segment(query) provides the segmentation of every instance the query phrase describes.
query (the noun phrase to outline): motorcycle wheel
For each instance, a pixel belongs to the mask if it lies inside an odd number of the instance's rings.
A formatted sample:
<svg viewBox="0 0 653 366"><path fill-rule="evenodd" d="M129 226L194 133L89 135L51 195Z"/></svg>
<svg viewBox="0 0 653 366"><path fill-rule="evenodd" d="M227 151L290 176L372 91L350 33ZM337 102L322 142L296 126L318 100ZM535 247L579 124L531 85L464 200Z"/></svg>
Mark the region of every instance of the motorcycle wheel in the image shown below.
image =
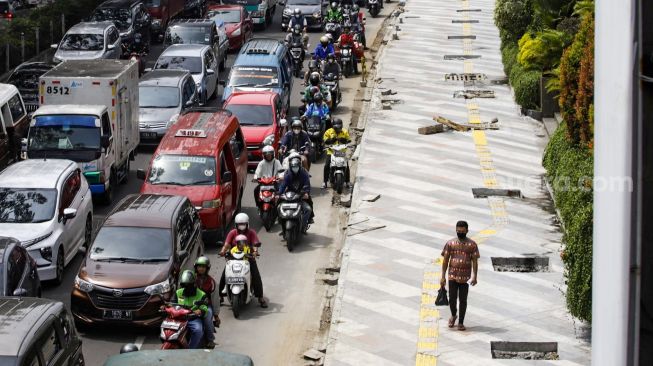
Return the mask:
<svg viewBox="0 0 653 366"><path fill-rule="evenodd" d="M343 73L346 78L350 77L352 73L352 71L350 63L348 63L343 69Z"/></svg>
<svg viewBox="0 0 653 366"><path fill-rule="evenodd" d="M310 155L310 159L311 163L313 163L317 162L318 156L318 147L316 146L315 148L311 149Z"/></svg>
<svg viewBox="0 0 653 366"><path fill-rule="evenodd" d="M338 194L341 194L343 189L344 182L343 181L343 175L341 174L336 174L335 177L335 182L334 187Z"/></svg>
<svg viewBox="0 0 653 366"><path fill-rule="evenodd" d="M263 211L261 214L261 218L266 231L270 231L274 223L274 219L273 215L271 211Z"/></svg>
<svg viewBox="0 0 653 366"><path fill-rule="evenodd" d="M286 232L287 235L286 240L287 244L287 248L289 252L292 252L297 243L298 238L297 233L298 232L294 229Z"/></svg>
<svg viewBox="0 0 653 366"><path fill-rule="evenodd" d="M230 301L232 308L233 314L236 319L238 319L240 315L240 309L241 305L240 300L240 295L238 294L231 294L231 298Z"/></svg>

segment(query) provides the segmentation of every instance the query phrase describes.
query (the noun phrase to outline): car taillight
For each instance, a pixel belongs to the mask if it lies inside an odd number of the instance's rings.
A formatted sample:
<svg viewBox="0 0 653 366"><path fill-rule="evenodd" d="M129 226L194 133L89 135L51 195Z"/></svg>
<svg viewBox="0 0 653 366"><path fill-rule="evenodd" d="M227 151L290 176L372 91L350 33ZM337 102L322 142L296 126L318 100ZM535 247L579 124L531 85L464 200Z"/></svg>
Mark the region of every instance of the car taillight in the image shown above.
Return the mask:
<svg viewBox="0 0 653 366"><path fill-rule="evenodd" d="M5 18L11 19L12 17L13 19L13 13L6 13L4 14Z"/></svg>

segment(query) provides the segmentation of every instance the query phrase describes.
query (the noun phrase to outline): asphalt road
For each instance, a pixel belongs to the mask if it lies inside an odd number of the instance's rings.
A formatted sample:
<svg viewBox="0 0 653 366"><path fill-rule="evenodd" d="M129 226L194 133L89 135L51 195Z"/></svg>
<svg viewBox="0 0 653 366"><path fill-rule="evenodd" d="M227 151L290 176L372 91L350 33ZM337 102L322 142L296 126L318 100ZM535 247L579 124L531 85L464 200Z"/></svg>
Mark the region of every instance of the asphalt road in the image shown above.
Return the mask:
<svg viewBox="0 0 653 366"><path fill-rule="evenodd" d="M320 190L323 160L311 167L316 221L298 247L290 254L278 234L280 230L278 224L269 233L262 228L255 209L253 194L254 185L248 182L242 208L250 217L253 227L258 231L262 244L259 264L269 308L262 310L254 300L242 313L240 319L235 319L228 305L222 305L220 315L223 322L217 334L218 349L251 355L257 365L304 365L301 354L313 345L313 339L319 329L322 286L315 282L315 273L318 268L327 266L332 249L340 242L340 211L331 205L332 190ZM88 365L100 365L110 356L117 353L122 345L132 341L147 349L160 348L158 330L98 326L82 332L84 342L83 351ZM43 296L61 301L69 306L73 281L84 255L80 254L66 269L64 283L59 286L45 285ZM146 170L154 149L140 150L136 160L132 162L129 182L118 189L116 195L117 201L127 195L138 192L142 182L136 178L136 170L142 168ZM354 96L360 80L356 78L342 80L343 100L336 113L347 123L354 104ZM286 35L280 31L281 8L277 10L273 25L264 31L258 31L254 35L282 39ZM224 266L224 259L217 257L218 248L208 246L206 250L212 262L211 274L218 278ZM296 108L300 103L301 81L296 78L293 91L291 116L297 114ZM368 17L367 36L370 45L381 23L381 18L372 19ZM97 225L109 211L110 207L95 205L95 221ZM153 45L147 64L152 64L161 51L161 45ZM317 43L321 33L310 33L311 49ZM232 64L235 56L231 53L228 66ZM219 76L226 79L228 69ZM219 96L211 103L219 104Z"/></svg>

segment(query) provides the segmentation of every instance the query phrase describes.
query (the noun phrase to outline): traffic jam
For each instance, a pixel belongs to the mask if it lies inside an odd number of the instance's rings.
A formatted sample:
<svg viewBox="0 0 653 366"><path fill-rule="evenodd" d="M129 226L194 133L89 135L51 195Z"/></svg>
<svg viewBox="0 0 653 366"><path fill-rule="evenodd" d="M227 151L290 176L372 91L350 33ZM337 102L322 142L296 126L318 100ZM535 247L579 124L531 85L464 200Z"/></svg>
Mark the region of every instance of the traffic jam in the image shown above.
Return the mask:
<svg viewBox="0 0 653 366"><path fill-rule="evenodd" d="M19 322L0 350L0 365L68 365L103 364L85 358L82 331L141 328L160 341L156 349L145 349L135 341L113 350L104 365L177 365L189 360L198 365L254 365L251 357L219 346L215 333L225 331L225 317L240 318L254 307L269 308L275 294L263 293L261 235L278 231L275 242L293 254L308 244L311 227L317 221L315 193L339 195L352 189L349 163L355 144L347 129L349 122L333 115L352 93L340 88L344 79L358 80L364 71L365 17L379 15L382 0L224 0L219 3L202 0L106 0L84 22L71 26L60 42L52 45L52 61L22 63L0 87L0 291L0 321L3 328ZM257 35L273 25L275 11L283 37L270 38ZM53 300L47 295L73 278L70 292ZM147 156L144 168L136 163Z"/></svg>

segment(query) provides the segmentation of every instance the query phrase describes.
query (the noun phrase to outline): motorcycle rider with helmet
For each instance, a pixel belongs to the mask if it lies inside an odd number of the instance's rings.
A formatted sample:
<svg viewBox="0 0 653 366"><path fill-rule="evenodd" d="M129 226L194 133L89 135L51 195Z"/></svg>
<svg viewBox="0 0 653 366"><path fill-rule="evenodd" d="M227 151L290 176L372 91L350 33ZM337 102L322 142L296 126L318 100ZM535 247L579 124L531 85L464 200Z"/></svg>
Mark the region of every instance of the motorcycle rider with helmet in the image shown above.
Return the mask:
<svg viewBox="0 0 653 366"><path fill-rule="evenodd" d="M305 45L308 41L308 34L307 36L308 28L308 23L306 18L304 17L299 8L295 8L292 16L289 20L288 29L293 29L298 26L300 27L300 31L302 32Z"/></svg>
<svg viewBox="0 0 653 366"><path fill-rule="evenodd" d="M325 60L328 54L335 54L335 50L332 44L329 43L329 38L323 35L320 39L320 43L316 47L314 51L314 60L321 61Z"/></svg>
<svg viewBox="0 0 653 366"><path fill-rule="evenodd" d="M335 1L331 2L330 6L327 10L327 13L325 17L325 22L331 22L340 23L343 21L343 17L341 9Z"/></svg>
<svg viewBox="0 0 653 366"><path fill-rule="evenodd" d="M203 325L206 335L208 345L214 347L215 343L215 325L220 325L219 312L219 303L216 311L212 301L212 296L216 289L216 282L212 276L209 273L211 266L209 258L205 256L202 256L197 258L194 265L196 280L196 286L206 294L208 302L208 310L206 316L203 317Z"/></svg>
<svg viewBox="0 0 653 366"><path fill-rule="evenodd" d="M305 86L309 85L309 81L310 75L314 72L319 72L319 65L318 61L314 59L310 59L307 66L309 70L305 73L304 78L304 86Z"/></svg>
<svg viewBox="0 0 653 366"><path fill-rule="evenodd" d="M356 55L354 51L355 47L354 36L351 32L351 25L348 23L346 23L343 28L343 31L336 43L337 47L349 46L351 49L351 56L353 61L355 74L359 74L358 67L358 61Z"/></svg>
<svg viewBox="0 0 653 366"><path fill-rule="evenodd" d="M261 276L255 258L261 243L255 231L249 228L249 216L244 213L238 213L234 219L235 225L236 227L230 231L225 240L224 245L219 254L221 256L225 256L228 251L235 245L235 238L239 235L244 235L247 237L247 241L253 256L249 258L252 283L252 289L254 293L254 296L258 298L259 303L262 308L267 308L268 306L263 294L263 286ZM221 303L225 295L222 291L225 289L225 270L223 270L220 281L220 291Z"/></svg>
<svg viewBox="0 0 653 366"><path fill-rule="evenodd" d="M330 120L329 122L330 117L329 113L330 113L329 107L323 102L323 97L321 93L316 93L313 98L313 103L309 104L304 114L301 118L305 120L312 116L319 116L322 123L327 125L329 128Z"/></svg>
<svg viewBox="0 0 653 366"><path fill-rule="evenodd" d="M171 302L179 304L189 308L198 318L188 320L187 324L190 334L190 339L188 345L190 349L196 349L200 348L201 342L205 331L208 333L208 330L205 330L203 324L203 319L207 314L209 310L207 304L195 305L196 302L200 302L207 301L207 297L203 290L197 288L195 276L191 270L186 270L181 273L179 284L180 287L173 295ZM210 347L210 342L206 347Z"/></svg>
<svg viewBox="0 0 653 366"><path fill-rule="evenodd" d="M290 47L295 43L293 39L300 39L303 46L304 51L308 50L307 49L308 41L308 35L305 33L302 34L302 30L301 25L297 24L292 27L289 27L289 32L286 36L284 42Z"/></svg>
<svg viewBox="0 0 653 366"><path fill-rule="evenodd" d="M279 188L279 195L283 195L288 190L302 195L302 208L304 213L308 213L306 225L314 223L313 202L310 195L311 188L310 183L310 178L307 172L301 167L301 160L297 157L291 158L289 163L290 169L284 173L284 177ZM282 229L281 236L285 235L285 225L281 225Z"/></svg>
<svg viewBox="0 0 653 366"><path fill-rule="evenodd" d="M299 154L303 166L307 171L311 168L308 164L309 160L307 157L310 151L311 142L310 141L310 137L307 132L303 130L303 123L299 120L295 119L291 125L291 130L284 135L281 141L280 156L283 156L287 151L294 150Z"/></svg>
<svg viewBox="0 0 653 366"><path fill-rule="evenodd" d="M323 138L325 145L333 145L334 143L347 144L351 142L350 136L347 130L343 128L343 121L339 118L335 118L332 123L332 127L325 132ZM330 173L331 156L334 152L328 148L323 171L323 183L321 187L322 189L326 188L329 181ZM345 186L349 189L349 167L347 161L347 167L345 173Z"/></svg>
<svg viewBox="0 0 653 366"><path fill-rule="evenodd" d="M329 106L331 105L331 94L329 89L321 83L321 76L319 72L316 71L311 73L309 77L309 85L305 88L304 95L304 99L307 105L308 105L314 101L315 92L312 91L315 86L323 96Z"/></svg>
<svg viewBox="0 0 653 366"><path fill-rule="evenodd" d="M323 71L323 75L327 75L332 74L337 77L339 78L341 73L341 69L340 64L336 62L336 58L334 54L330 54L327 57L325 65L324 63Z"/></svg>
<svg viewBox="0 0 653 366"><path fill-rule="evenodd" d="M282 168L282 165L279 160L275 158L275 152L274 147L270 145L265 145L262 150L263 159L258 164L256 170L254 174L254 180L256 181L261 178L277 177L276 176ZM257 185L254 190L254 196L257 207L261 208L260 207L260 185Z"/></svg>
<svg viewBox="0 0 653 366"><path fill-rule="evenodd" d="M357 4L353 4L352 10L355 16L353 20L352 25L355 30L360 36L360 40L363 46L366 47L365 26L365 22L366 24L364 13L362 12Z"/></svg>

